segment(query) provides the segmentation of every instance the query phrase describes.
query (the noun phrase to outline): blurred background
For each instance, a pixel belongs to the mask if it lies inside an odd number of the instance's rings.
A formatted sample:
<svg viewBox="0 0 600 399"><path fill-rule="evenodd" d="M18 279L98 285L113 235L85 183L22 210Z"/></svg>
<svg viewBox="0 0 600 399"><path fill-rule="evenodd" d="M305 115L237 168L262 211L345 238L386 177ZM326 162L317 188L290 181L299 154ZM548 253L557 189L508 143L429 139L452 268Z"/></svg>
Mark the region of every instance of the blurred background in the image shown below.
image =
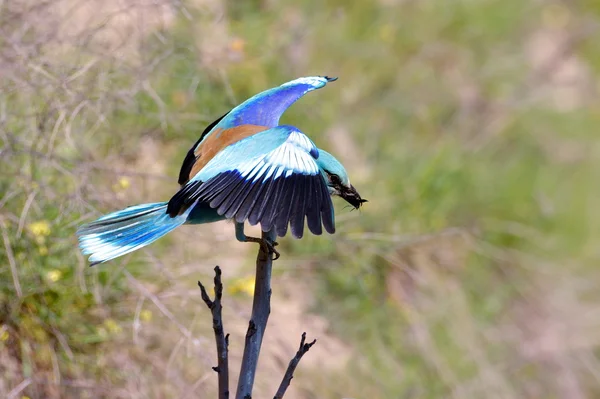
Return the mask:
<svg viewBox="0 0 600 399"><path fill-rule="evenodd" d="M10 398L215 398L215 351L209 315L195 282L210 283L217 263L225 272L225 330L231 334L232 379L236 380L251 304L256 245L237 243L231 223L183 227L144 250L90 269L78 250L74 231L81 224L131 204L166 200L177 188L177 176L183 157L208 123L255 93L300 76L317 75L339 76L338 81L302 99L285 114L281 122L296 125L345 164L354 184L368 204L355 212L336 199L337 233L333 236L280 239L282 258L275 263L273 305L258 372L255 397L272 396L304 330L319 342L301 362L287 398L583 398L600 396L600 209L596 202L600 196L600 2L589 0L379 0L375 1L73 0L0 0L0 396Z"/></svg>

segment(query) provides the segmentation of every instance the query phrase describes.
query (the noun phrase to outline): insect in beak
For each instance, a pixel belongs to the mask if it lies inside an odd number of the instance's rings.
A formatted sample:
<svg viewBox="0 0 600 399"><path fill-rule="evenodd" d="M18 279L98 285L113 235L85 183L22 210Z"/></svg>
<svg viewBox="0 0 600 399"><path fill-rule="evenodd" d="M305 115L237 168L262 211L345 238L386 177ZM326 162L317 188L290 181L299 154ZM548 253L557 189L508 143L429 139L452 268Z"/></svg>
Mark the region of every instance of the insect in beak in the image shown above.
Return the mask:
<svg viewBox="0 0 600 399"><path fill-rule="evenodd" d="M356 209L359 209L365 202L369 201L365 199L362 199L360 195L351 184L350 187L346 187L342 186L339 189L341 199L342 197L346 201Z"/></svg>

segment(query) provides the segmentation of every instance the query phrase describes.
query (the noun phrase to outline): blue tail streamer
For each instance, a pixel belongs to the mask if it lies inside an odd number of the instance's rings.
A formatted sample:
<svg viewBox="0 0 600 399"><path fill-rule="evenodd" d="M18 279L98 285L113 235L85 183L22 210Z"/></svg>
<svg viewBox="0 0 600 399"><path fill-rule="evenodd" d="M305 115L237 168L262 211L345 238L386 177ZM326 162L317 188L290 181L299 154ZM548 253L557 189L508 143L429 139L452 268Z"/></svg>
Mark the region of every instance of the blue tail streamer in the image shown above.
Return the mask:
<svg viewBox="0 0 600 399"><path fill-rule="evenodd" d="M108 261L141 248L153 242L186 222L187 217L193 206L181 215L172 218L166 213L167 202L137 205L105 215L95 221L80 227L77 232L80 247L84 255L91 255L89 259L91 266Z"/></svg>

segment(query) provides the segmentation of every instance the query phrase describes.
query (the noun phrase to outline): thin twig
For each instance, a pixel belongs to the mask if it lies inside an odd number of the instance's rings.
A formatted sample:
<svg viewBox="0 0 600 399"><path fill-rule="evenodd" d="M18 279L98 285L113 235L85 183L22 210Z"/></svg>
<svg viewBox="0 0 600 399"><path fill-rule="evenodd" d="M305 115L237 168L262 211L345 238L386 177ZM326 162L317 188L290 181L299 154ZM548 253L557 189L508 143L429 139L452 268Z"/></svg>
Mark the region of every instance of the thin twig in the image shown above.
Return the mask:
<svg viewBox="0 0 600 399"><path fill-rule="evenodd" d="M141 283L130 274L127 270L123 270L123 272L128 279L138 290L144 297L151 300L154 304L161 312L165 316L175 325L186 338L192 340L192 342L198 342L198 339L194 337L193 333L187 328L179 322L173 314L160 300L157 296L152 293Z"/></svg>
<svg viewBox="0 0 600 399"><path fill-rule="evenodd" d="M212 369L218 373L218 385L219 399L229 399L229 379L228 354L229 334L225 335L224 332L222 317L222 306L221 302L223 290L221 278L221 270L219 266L215 266L214 288L215 292L215 297L214 301L210 299L205 288L199 280L198 283L201 291L201 295L203 300L211 311L213 318L213 328L215 336L216 345L218 360L218 365Z"/></svg>
<svg viewBox="0 0 600 399"><path fill-rule="evenodd" d="M281 383L273 399L281 399L284 395L291 382L295 370L300 361L304 354L308 352L312 346L316 343L316 339L309 343L305 343L306 336L306 332L303 332L299 348L296 354L292 359L289 364L285 374Z"/></svg>
<svg viewBox="0 0 600 399"><path fill-rule="evenodd" d="M20 239L25 223L26 218L30 208L34 200L37 193L37 190L33 190L29 195L23 207L19 221L18 227L15 236L17 240Z"/></svg>
<svg viewBox="0 0 600 399"><path fill-rule="evenodd" d="M20 298L23 296L20 282L17 269L17 265L11 245L9 236L6 228L4 224L4 220L0 217L0 227L2 231L2 235L6 253L8 259L14 285L17 296Z"/></svg>
<svg viewBox="0 0 600 399"><path fill-rule="evenodd" d="M32 382L32 378L26 378L8 393L7 398L9 399L13 399L18 397L20 393L26 389Z"/></svg>
<svg viewBox="0 0 600 399"><path fill-rule="evenodd" d="M253 301L252 313L245 339L245 344L237 390L236 395L236 399L250 399L252 394L252 389L254 382L258 360L262 342L270 312L271 283L272 261L272 254L261 244L257 258L254 296ZM275 241L275 232L262 232L262 238L272 243Z"/></svg>

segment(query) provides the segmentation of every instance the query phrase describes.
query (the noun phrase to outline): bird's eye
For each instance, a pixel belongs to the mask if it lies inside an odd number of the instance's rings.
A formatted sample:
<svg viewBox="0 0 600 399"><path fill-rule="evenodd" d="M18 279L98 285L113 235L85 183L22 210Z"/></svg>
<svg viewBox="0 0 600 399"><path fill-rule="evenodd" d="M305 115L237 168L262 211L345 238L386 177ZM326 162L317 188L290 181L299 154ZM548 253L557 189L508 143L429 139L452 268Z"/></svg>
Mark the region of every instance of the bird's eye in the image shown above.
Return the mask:
<svg viewBox="0 0 600 399"><path fill-rule="evenodd" d="M339 189L342 185L342 181L340 177L338 175L330 173L326 171L326 173L327 175L331 186L337 189L338 187Z"/></svg>

